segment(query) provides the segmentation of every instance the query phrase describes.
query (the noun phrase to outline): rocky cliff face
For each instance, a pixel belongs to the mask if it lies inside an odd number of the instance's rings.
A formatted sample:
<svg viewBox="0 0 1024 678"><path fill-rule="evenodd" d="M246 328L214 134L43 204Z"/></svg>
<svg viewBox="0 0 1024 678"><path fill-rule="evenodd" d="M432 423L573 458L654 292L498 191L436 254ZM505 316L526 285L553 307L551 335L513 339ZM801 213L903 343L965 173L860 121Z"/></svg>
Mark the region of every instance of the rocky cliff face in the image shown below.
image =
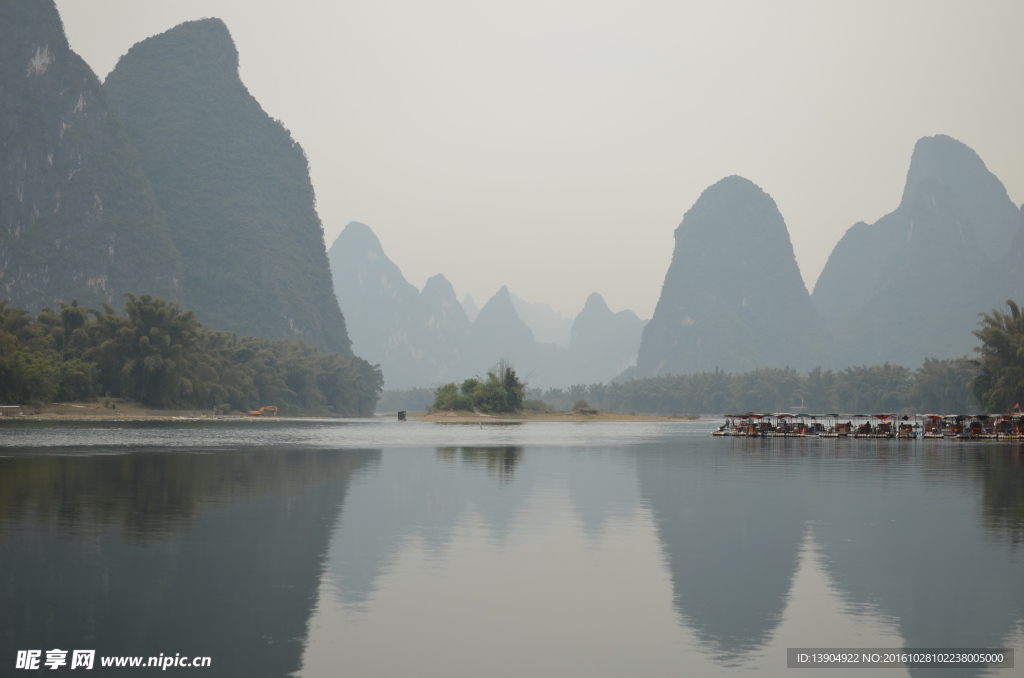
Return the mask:
<svg viewBox="0 0 1024 678"><path fill-rule="evenodd" d="M181 301L181 270L179 256L169 237L167 225L133 147L119 120L113 115L99 81L82 59L69 48L54 2L3 0L0 4L0 297L35 311L77 297L86 307L104 302L120 308L125 292L156 295Z"/></svg>
<svg viewBox="0 0 1024 678"><path fill-rule="evenodd" d="M226 26L218 18L188 22L137 44L120 60L105 82L108 95L136 147L168 222L172 238L183 258L185 303L214 328L240 333L278 338L297 338L326 350L348 352L350 345L343 318L334 298L321 225L314 207L315 199L304 152L280 123L268 117L238 77L238 55Z"/></svg>
<svg viewBox="0 0 1024 678"><path fill-rule="evenodd" d="M925 357L948 358L969 354L977 342L970 332L977 327L977 314L1001 304L1008 285L1008 246L1020 232L1020 214L1000 182L971 148L949 137L939 136L920 139L915 146L900 206L874 224L857 224L844 235L833 251L814 290L813 300L836 343L834 366L891 362L913 367L922 363Z"/></svg>
<svg viewBox="0 0 1024 678"><path fill-rule="evenodd" d="M766 366L805 369L819 365L824 357L824 336L798 268L784 221L771 197L753 183L738 176L730 176L705 190L675 231L675 250L653 318L644 330L634 376L641 377L715 370L740 372Z"/></svg>

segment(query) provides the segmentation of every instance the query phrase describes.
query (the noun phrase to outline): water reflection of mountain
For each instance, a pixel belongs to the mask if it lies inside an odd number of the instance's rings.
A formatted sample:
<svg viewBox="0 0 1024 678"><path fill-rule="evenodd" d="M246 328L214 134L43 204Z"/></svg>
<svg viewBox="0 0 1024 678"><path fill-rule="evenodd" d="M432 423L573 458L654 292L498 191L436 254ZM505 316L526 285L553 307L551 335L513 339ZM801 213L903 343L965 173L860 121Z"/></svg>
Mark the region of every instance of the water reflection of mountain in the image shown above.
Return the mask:
<svg viewBox="0 0 1024 678"><path fill-rule="evenodd" d="M682 619L713 652L723 658L732 658L764 644L780 621L797 568L809 513L805 484L787 475L770 474L734 463L727 457L703 457L685 453L672 446L639 450L635 458L641 495L654 515L673 585L674 604Z"/></svg>
<svg viewBox="0 0 1024 678"><path fill-rule="evenodd" d="M1018 546L1024 541L1024 450L1021 446L1005 447L994 454L986 454L975 457L974 474L981 479L983 491L983 513L985 525L993 538L1010 542Z"/></svg>
<svg viewBox="0 0 1024 678"><path fill-rule="evenodd" d="M328 539L352 475L379 457L378 452L262 449L254 453L193 454L187 451L103 456L16 456L0 459L0 654L10 658L17 649L96 649L97 655L210 656L216 676L286 675L298 669L307 622L315 602Z"/></svg>
<svg viewBox="0 0 1024 678"><path fill-rule="evenodd" d="M460 448L391 450L382 457L375 473L364 476L352 486L343 515L332 540L328 567L342 603L358 603L364 601L374 589L376 579L408 539L419 539L426 550L437 554L449 543L460 518L470 508L475 509L498 541L502 540L507 533L517 509L525 500L536 479L531 466L519 464L522 448Z"/></svg>
<svg viewBox="0 0 1024 678"><path fill-rule="evenodd" d="M868 603L896 621L906 647L1002 647L1015 625L1024 621L1024 554L1014 540L1015 532L991 528L994 519L1002 529L1020 518L1020 500L1024 474L1019 462L1009 463L1007 446L966 447L955 454L926 449L922 467L909 474L895 463L888 468L871 466L846 475L849 482L830 482L816 511L818 522L813 529L835 584L851 603ZM979 676L977 669L943 669L943 676ZM919 675L932 675L929 669L918 669ZM884 481L899 474L899 482Z"/></svg>
<svg viewBox="0 0 1024 678"><path fill-rule="evenodd" d="M725 658L734 658L765 643L778 626L789 598L803 535L810 526L831 579L851 610L874 610L895 621L906 647L1000 647L1017 624L1024 623L1024 552L1019 549L1024 473L1019 454L1006 447L960 447L954 452L928 447L897 448L887 440L882 446L852 443L840 449L827 442L809 451L802 443L721 441L713 456L667 448L638 450L636 464L641 494L654 514L673 585L675 606L682 620L710 650ZM974 669L943 669L943 675L978 676Z"/></svg>
<svg viewBox="0 0 1024 678"><path fill-rule="evenodd" d="M563 483L568 487L570 502L588 534L597 535L610 517L637 506L634 474L622 456L599 457L599 452L574 453L567 450L544 449L531 456L526 464L522 447L447 447L434 450L390 450L383 456L376 473L364 475L350 490L344 514L333 537L328 567L340 601L349 604L363 603L375 589L377 579L411 539L432 555L440 555L453 540L455 532L471 513L480 521L497 544L506 541L517 516L546 483Z"/></svg>

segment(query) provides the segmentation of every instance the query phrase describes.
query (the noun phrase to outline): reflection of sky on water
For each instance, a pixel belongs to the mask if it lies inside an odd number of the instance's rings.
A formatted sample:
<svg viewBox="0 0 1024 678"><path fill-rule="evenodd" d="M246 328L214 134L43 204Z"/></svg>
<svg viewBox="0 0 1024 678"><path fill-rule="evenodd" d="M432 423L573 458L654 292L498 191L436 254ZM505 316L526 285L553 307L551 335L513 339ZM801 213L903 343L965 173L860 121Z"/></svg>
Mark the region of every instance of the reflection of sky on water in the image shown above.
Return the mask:
<svg viewBox="0 0 1024 678"><path fill-rule="evenodd" d="M501 544L507 539L514 521L525 511L531 496L558 486L557 492L566 492L587 534L599 533L604 523L612 516L636 505L635 487L620 455L617 465L594 464L592 454L555 452L541 464L522 464L523 449L514 447L482 448L473 447L394 451L384 455L376 472L364 476L351 487L328 557L328 570L341 602L352 603L363 602L375 587L377 576L395 559L408 541L415 539L429 556L439 557L450 544L461 521L471 512L479 517L489 539Z"/></svg>
<svg viewBox="0 0 1024 678"><path fill-rule="evenodd" d="M568 610L563 623L592 630L590 653L614 636L619 659L628 655L645 666L669 669L673 660L717 672L732 668L765 668L790 646L903 647L999 647L1018 636L1024 613L1024 564L1010 534L987 530L979 510L986 467L970 454L943 450L815 443L815 449L738 441L689 441L684 446L659 443L609 451L526 448L511 467L484 459L479 450L438 449L433 456L385 452L379 470L353 486L332 542L327 577L306 656L308 676L329 656L327 636L339 628L374 648L373 628L383 634L396 615L409 615L430 627L430 615L457 637L489 615L498 635L516 637L527 657L545 640L509 626ZM416 617L417 604L393 598L395 592L438 589L448 593L426 617ZM438 657L436 675L475 666L471 657ZM678 632L663 634L657 609L670 600ZM638 627L661 639L639 657L625 645L650 646L629 633ZM614 616L628 626L602 637L595 615ZM578 658L572 668L607 675L616 658L592 664ZM481 604L491 586L517 591L517 595ZM612 590L632 590L648 604L613 599ZM552 558L579 562L577 571L562 571ZM616 569L614 562L644 556L629 569ZM943 675L980 675L976 670L946 670ZM445 646L430 628L415 632ZM529 662L509 661L519 671L529 670ZM463 572L456 582L447 579L453 571Z"/></svg>

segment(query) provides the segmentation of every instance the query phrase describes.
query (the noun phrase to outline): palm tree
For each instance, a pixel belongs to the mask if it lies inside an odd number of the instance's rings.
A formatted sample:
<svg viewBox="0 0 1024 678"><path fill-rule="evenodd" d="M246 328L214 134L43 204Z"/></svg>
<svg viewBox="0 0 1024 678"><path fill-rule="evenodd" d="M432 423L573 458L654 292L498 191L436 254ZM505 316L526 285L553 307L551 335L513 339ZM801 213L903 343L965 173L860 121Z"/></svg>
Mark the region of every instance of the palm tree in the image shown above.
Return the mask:
<svg viewBox="0 0 1024 678"><path fill-rule="evenodd" d="M1024 399L1024 317L1018 304L1008 299L1009 314L996 309L989 313L982 313L981 329L972 332L983 344L975 349L981 356L977 363L980 373L972 382L974 393L983 407L992 412L1007 412Z"/></svg>

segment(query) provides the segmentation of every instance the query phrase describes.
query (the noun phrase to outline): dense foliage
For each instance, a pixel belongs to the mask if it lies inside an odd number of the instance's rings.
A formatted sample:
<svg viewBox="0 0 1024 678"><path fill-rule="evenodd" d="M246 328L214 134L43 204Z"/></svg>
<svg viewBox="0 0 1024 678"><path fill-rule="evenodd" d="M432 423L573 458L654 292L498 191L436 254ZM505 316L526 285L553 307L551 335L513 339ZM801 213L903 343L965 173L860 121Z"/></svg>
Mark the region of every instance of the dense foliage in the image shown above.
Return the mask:
<svg viewBox="0 0 1024 678"><path fill-rule="evenodd" d="M577 400L585 399L593 407L606 411L672 414L762 411L787 411L800 408L813 412L962 412L972 409L971 381L978 372L971 361L964 357L950 360L928 360L917 371L891 364L851 367L838 372L816 368L802 375L792 368L765 368L737 374L719 371L636 379L620 383L577 384L566 389L549 389L543 392L533 391L528 397L539 398L561 410L569 410Z"/></svg>
<svg viewBox="0 0 1024 678"><path fill-rule="evenodd" d="M519 411L523 407L526 387L519 379L514 369L503 361L494 369L488 372L485 378L468 378L458 387L454 382L445 384L436 389L432 410L452 410L469 411L478 410L485 413L503 413Z"/></svg>
<svg viewBox="0 0 1024 678"><path fill-rule="evenodd" d="M983 343L976 350L981 356L978 362L979 374L974 383L975 393L979 401L990 411L1005 412L1024 401L1024 315L1016 302L1007 300L1008 313L996 309L982 314L981 329L973 332Z"/></svg>
<svg viewBox="0 0 1024 678"><path fill-rule="evenodd" d="M100 310L83 308L76 302L61 305L59 311L45 309L33 318L26 310L0 302L0 403L43 403L58 400L82 400L102 395L127 398L158 408L187 408L247 411L264 405L275 405L285 414L329 414L352 416L371 414L382 387L381 371L356 356L320 352L302 342L237 336L205 328L191 312L161 298L129 295L122 316L107 304Z"/></svg>

